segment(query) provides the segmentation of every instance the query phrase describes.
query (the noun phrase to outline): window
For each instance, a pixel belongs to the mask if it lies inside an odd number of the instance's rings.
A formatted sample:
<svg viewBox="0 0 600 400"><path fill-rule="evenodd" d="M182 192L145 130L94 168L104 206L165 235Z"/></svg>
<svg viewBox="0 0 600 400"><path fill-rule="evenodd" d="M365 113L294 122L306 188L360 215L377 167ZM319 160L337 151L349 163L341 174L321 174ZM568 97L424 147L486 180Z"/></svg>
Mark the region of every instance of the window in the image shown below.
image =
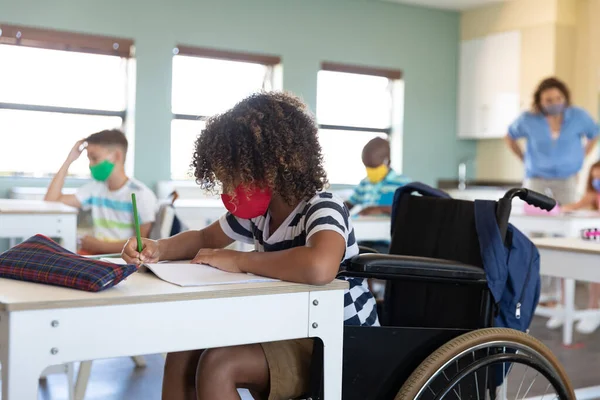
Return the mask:
<svg viewBox="0 0 600 400"><path fill-rule="evenodd" d="M226 52L209 49L202 49L179 46L173 59L172 109L173 115L171 126L171 178L180 180L192 178L190 166L194 150L194 142L205 125L204 118L224 111L230 108L243 98L261 89L268 90L274 89L276 68L280 61L278 57Z"/></svg>
<svg viewBox="0 0 600 400"><path fill-rule="evenodd" d="M128 40L67 33L20 27L0 25L0 83L0 169L0 176L46 176L56 173L75 141L99 130L122 127L126 115L127 59L132 42ZM87 160L83 157L68 170L71 176L89 176Z"/></svg>
<svg viewBox="0 0 600 400"><path fill-rule="evenodd" d="M319 137L323 152L325 167L331 184L356 184L366 175L361 160L362 149L367 142L376 137L387 137L392 134L392 127L398 125L398 90L395 90L395 84L402 77L399 71L347 66L330 63L324 63L318 74L317 99L317 116L319 123ZM344 151L340 151L340 146L343 142Z"/></svg>

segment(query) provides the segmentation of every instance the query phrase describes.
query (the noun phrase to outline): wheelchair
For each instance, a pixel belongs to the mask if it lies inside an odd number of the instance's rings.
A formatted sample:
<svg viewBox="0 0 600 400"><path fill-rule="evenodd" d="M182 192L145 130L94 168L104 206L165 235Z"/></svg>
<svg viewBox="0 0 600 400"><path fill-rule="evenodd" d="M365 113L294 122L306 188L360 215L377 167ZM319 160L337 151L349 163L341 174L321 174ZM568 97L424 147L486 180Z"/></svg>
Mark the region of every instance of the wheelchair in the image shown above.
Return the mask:
<svg viewBox="0 0 600 400"><path fill-rule="evenodd" d="M360 254L347 262L339 277L351 276L385 281L385 295L379 309L380 327L345 326L344 333L342 399L349 400L529 399L527 398L573 400L575 396L571 383L559 361L545 345L525 332L493 327L496 306L487 285L476 231L473 202L422 195L403 195L395 203L390 254L381 254L362 248ZM496 203L496 220L505 244L512 199L518 197L530 204L547 209L554 208L555 201L540 194L524 189L513 189ZM305 400L323 400L322 342L316 339L311 368L311 388Z"/></svg>

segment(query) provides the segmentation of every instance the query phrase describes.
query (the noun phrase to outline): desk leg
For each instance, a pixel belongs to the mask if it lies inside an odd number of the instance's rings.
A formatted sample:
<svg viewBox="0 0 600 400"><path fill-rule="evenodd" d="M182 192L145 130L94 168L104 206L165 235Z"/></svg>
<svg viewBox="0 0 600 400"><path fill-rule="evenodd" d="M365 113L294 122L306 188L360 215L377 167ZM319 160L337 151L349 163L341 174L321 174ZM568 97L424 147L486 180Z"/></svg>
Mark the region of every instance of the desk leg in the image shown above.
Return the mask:
<svg viewBox="0 0 600 400"><path fill-rule="evenodd" d="M84 399L89 379L91 372L92 361L81 361L80 366L75 386L74 396L75 400L82 400Z"/></svg>
<svg viewBox="0 0 600 400"><path fill-rule="evenodd" d="M563 345L568 346L572 345L573 339L573 327L574 323L575 303L575 280L571 279L564 279L565 289L565 294L564 315L563 338Z"/></svg>
<svg viewBox="0 0 600 400"><path fill-rule="evenodd" d="M8 315L0 313L0 356L1 372L2 400L37 400L39 379L41 373L42 367L38 368L35 357L30 357L27 361L16 359L13 354L28 354L26 350L28 346L23 336L20 338L16 335L9 336Z"/></svg>
<svg viewBox="0 0 600 400"><path fill-rule="evenodd" d="M62 238L61 236L62 242L62 246L66 249L73 252L77 252L77 232L76 217L74 216L62 217L68 221L62 226ZM73 221L71 222L71 218Z"/></svg>
<svg viewBox="0 0 600 400"><path fill-rule="evenodd" d="M343 348L343 291L336 291L334 292L313 292L310 297L309 328L309 336L314 337L318 337L323 341L324 359L324 399L329 400L342 400L342 370Z"/></svg>

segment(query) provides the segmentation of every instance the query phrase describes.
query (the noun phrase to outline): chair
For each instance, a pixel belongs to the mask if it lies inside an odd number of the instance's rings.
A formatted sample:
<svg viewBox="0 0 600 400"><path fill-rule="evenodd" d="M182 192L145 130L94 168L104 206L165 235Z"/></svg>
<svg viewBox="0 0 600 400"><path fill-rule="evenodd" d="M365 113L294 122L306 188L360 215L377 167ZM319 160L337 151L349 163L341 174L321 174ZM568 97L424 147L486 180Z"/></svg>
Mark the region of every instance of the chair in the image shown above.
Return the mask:
<svg viewBox="0 0 600 400"><path fill-rule="evenodd" d="M404 195L395 202L390 254L361 254L348 261L339 275L386 280L385 296L380 316L381 327L346 326L344 331L343 400L423 400L446 398L493 399L509 387L505 377L514 365L524 365L535 370L547 380L560 400L574 400L573 389L560 363L545 346L525 333L508 329L493 328L496 306L488 288L476 231L473 202L431 196L431 191L423 190L418 196ZM322 399L322 342L315 340L311 377L311 390L304 398L313 400ZM497 213L500 233L505 237L510 207L510 199L498 202ZM528 196L526 192L518 192L527 200L548 207L554 201L544 197ZM519 389L523 395L530 391Z"/></svg>

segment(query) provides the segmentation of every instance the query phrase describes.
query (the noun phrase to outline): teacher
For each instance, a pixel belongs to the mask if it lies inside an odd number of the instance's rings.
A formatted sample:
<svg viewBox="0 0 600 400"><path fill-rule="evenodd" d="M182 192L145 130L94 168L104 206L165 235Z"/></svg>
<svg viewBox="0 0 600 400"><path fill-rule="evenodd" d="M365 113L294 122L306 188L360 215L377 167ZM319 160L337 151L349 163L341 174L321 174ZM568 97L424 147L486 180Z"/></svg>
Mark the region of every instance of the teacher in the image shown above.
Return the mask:
<svg viewBox="0 0 600 400"><path fill-rule="evenodd" d="M531 111L523 112L510 126L505 140L509 147L525 164L525 179L523 186L535 191L552 195L559 204L568 204L577 201L577 175L583 166L584 158L593 150L599 131L599 127L590 115L583 109L571 105L569 90L563 82L555 78L547 78L540 83L534 93ZM521 138L527 138L526 150L524 155L517 141Z"/></svg>

